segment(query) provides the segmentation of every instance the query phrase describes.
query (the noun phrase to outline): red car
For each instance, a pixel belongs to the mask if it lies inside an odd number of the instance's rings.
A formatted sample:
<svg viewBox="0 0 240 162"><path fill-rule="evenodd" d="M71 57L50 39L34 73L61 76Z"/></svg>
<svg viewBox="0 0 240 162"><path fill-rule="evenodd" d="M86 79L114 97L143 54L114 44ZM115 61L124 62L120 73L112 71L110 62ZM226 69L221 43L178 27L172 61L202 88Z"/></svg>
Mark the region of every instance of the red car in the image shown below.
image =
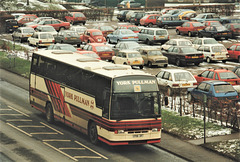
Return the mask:
<svg viewBox="0 0 240 162"><path fill-rule="evenodd" d="M95 52L91 51L76 51L76 53L81 54L85 56L87 56L95 58L101 60L101 59Z"/></svg>
<svg viewBox="0 0 240 162"><path fill-rule="evenodd" d="M45 25L49 25L54 27L56 31L57 30L58 31L68 29L70 28L70 23L68 22L64 22L58 19L46 19L41 21L37 24L27 26L30 27L31 27L35 29L37 26Z"/></svg>
<svg viewBox="0 0 240 162"><path fill-rule="evenodd" d="M190 37L194 35L197 35L199 30L201 30L205 28L205 27L202 23L198 22L186 22L184 23L180 26L176 27L176 32L178 35L182 34L186 34Z"/></svg>
<svg viewBox="0 0 240 162"><path fill-rule="evenodd" d="M27 15L23 15L19 17L18 17L17 21L19 26L21 26L26 23L34 21L37 17L38 18L36 15L32 14L25 14Z"/></svg>
<svg viewBox="0 0 240 162"><path fill-rule="evenodd" d="M222 24L218 21L205 21L204 20L203 25L208 26L215 25L222 26Z"/></svg>
<svg viewBox="0 0 240 162"><path fill-rule="evenodd" d="M82 23L84 26L86 22L86 18L85 15L81 12L71 12L66 16L65 17L66 21L74 25L75 24Z"/></svg>
<svg viewBox="0 0 240 162"><path fill-rule="evenodd" d="M87 29L80 37L81 41L87 43L105 43L106 41L105 37L103 36L102 31L101 31L97 29Z"/></svg>
<svg viewBox="0 0 240 162"><path fill-rule="evenodd" d="M135 33L139 33L141 29L139 28L135 25L121 25L116 29L129 29L133 31Z"/></svg>
<svg viewBox="0 0 240 162"><path fill-rule="evenodd" d="M230 60L231 59L237 60L238 63L240 63L240 43L235 43L237 44L233 44L228 48L227 48Z"/></svg>
<svg viewBox="0 0 240 162"><path fill-rule="evenodd" d="M219 69L210 69L204 70L201 74L197 75L194 75L195 79L196 79L198 84L202 82L202 81L211 80L219 80L223 81L228 82L233 85L240 85L240 79L236 74L229 70L227 69L221 68Z"/></svg>
<svg viewBox="0 0 240 162"><path fill-rule="evenodd" d="M83 50L90 51L92 51L98 54L98 55L102 60L106 60L110 61L112 60L112 56L114 56L114 52L111 47L103 43L89 43L83 47Z"/></svg>
<svg viewBox="0 0 240 162"><path fill-rule="evenodd" d="M228 23L230 24L226 24L225 26L231 33L231 38L233 38L240 37L240 23Z"/></svg>
<svg viewBox="0 0 240 162"><path fill-rule="evenodd" d="M109 34L113 32L115 30L110 26L97 26L99 27L95 27L95 29L98 29L102 31L104 37L105 37Z"/></svg>
<svg viewBox="0 0 240 162"><path fill-rule="evenodd" d="M156 22L158 18L160 15L161 14L151 14L149 15L145 15L144 17L140 19L140 23L141 25L147 27L145 26L153 27L153 25L156 25Z"/></svg>

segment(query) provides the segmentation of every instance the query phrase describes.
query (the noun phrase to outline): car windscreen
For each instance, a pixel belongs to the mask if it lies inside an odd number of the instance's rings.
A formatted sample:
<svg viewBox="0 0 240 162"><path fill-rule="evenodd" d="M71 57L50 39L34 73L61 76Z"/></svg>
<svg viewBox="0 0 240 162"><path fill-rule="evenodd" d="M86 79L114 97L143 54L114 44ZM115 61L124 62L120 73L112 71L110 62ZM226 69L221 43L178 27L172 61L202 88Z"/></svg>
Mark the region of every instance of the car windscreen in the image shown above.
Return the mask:
<svg viewBox="0 0 240 162"><path fill-rule="evenodd" d="M82 14L84 13L75 13L75 17L86 17Z"/></svg>
<svg viewBox="0 0 240 162"><path fill-rule="evenodd" d="M65 32L64 36L65 35L67 37L79 37L79 35L75 32Z"/></svg>
<svg viewBox="0 0 240 162"><path fill-rule="evenodd" d="M195 78L192 76L194 75L192 75L188 72L181 72L177 73L174 73L175 82L176 81L195 81Z"/></svg>
<svg viewBox="0 0 240 162"><path fill-rule="evenodd" d="M205 26L201 23L193 23L193 27L203 27Z"/></svg>
<svg viewBox="0 0 240 162"><path fill-rule="evenodd" d="M204 39L204 44L218 44L218 42L214 39L206 39L205 41Z"/></svg>
<svg viewBox="0 0 240 162"><path fill-rule="evenodd" d="M42 32L52 32L57 31L52 27L43 27L42 30Z"/></svg>
<svg viewBox="0 0 240 162"><path fill-rule="evenodd" d="M110 26L104 26L100 27L101 31L110 31L108 30L112 31L115 30Z"/></svg>
<svg viewBox="0 0 240 162"><path fill-rule="evenodd" d="M214 85L215 92L218 93L224 93L231 92L235 92L234 87L233 89L232 85L228 85L224 84L222 85Z"/></svg>
<svg viewBox="0 0 240 162"><path fill-rule="evenodd" d="M156 30L156 35L167 35L168 34L166 30Z"/></svg>
<svg viewBox="0 0 240 162"><path fill-rule="evenodd" d="M228 29L224 26L216 26L217 31L223 31Z"/></svg>
<svg viewBox="0 0 240 162"><path fill-rule="evenodd" d="M129 27L127 28L133 31L139 31L141 30L137 27Z"/></svg>
<svg viewBox="0 0 240 162"><path fill-rule="evenodd" d="M48 38L53 39L53 36L50 34L46 33L42 33L41 35L40 33L40 39L50 39Z"/></svg>
<svg viewBox="0 0 240 162"><path fill-rule="evenodd" d="M187 48L181 48L182 53L197 53L198 52L195 48L189 47L185 47Z"/></svg>
<svg viewBox="0 0 240 162"><path fill-rule="evenodd" d="M162 56L162 54L160 50L152 50L148 52L148 55L151 56Z"/></svg>
<svg viewBox="0 0 240 162"><path fill-rule="evenodd" d="M34 33L35 32L34 29L23 29L23 33Z"/></svg>
<svg viewBox="0 0 240 162"><path fill-rule="evenodd" d="M192 43L189 41L179 41L179 46L192 46Z"/></svg>
<svg viewBox="0 0 240 162"><path fill-rule="evenodd" d="M136 49L142 47L136 42L130 42L127 44L125 45L129 48L127 49Z"/></svg>
<svg viewBox="0 0 240 162"><path fill-rule="evenodd" d="M40 25L44 25L44 22L46 21L43 20L38 23Z"/></svg>
<svg viewBox="0 0 240 162"><path fill-rule="evenodd" d="M92 32L93 37L94 36L98 36L96 35L101 36L102 36L102 32Z"/></svg>
<svg viewBox="0 0 240 162"><path fill-rule="evenodd" d="M220 73L219 74L220 78L223 79L238 79L237 75L232 72L222 72Z"/></svg>
<svg viewBox="0 0 240 162"><path fill-rule="evenodd" d="M128 53L128 58L133 58L142 57L139 53Z"/></svg>
<svg viewBox="0 0 240 162"><path fill-rule="evenodd" d="M97 51L98 52L109 51L113 51L112 50L109 46L97 46L95 47Z"/></svg>
<svg viewBox="0 0 240 162"><path fill-rule="evenodd" d="M120 32L123 34L133 34L135 33L131 30L124 30Z"/></svg>
<svg viewBox="0 0 240 162"><path fill-rule="evenodd" d="M75 52L77 51L77 49L70 45L61 45L60 49L63 50Z"/></svg>
<svg viewBox="0 0 240 162"><path fill-rule="evenodd" d="M227 49L225 47L221 46L214 46L210 49L212 49L212 52L227 52Z"/></svg>
<svg viewBox="0 0 240 162"><path fill-rule="evenodd" d="M95 53L87 53L83 54L83 55L95 58L99 58L99 56Z"/></svg>
<svg viewBox="0 0 240 162"><path fill-rule="evenodd" d="M234 24L233 27L235 29L240 29L240 24ZM240 22L239 21L239 23L240 23Z"/></svg>
<svg viewBox="0 0 240 162"><path fill-rule="evenodd" d="M76 28L76 32L82 32L82 34L85 30L86 32L86 28Z"/></svg>

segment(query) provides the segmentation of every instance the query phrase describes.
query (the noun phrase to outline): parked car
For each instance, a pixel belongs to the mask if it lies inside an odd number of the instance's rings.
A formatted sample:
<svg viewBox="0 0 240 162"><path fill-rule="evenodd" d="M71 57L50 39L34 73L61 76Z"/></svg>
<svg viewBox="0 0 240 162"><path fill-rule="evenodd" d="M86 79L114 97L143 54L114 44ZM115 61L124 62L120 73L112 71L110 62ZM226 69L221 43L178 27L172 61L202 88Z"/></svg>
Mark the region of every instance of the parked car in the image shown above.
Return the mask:
<svg viewBox="0 0 240 162"><path fill-rule="evenodd" d="M129 10L121 10L117 15L117 19L120 21L125 21L126 15L127 14Z"/></svg>
<svg viewBox="0 0 240 162"><path fill-rule="evenodd" d="M179 35L183 34L187 34L190 37L198 34L198 31L204 29L205 27L202 23L198 22L186 22L184 23L180 26L176 27L176 33Z"/></svg>
<svg viewBox="0 0 240 162"><path fill-rule="evenodd" d="M87 29L81 36L80 34L80 38L82 42L89 43L105 43L106 41L106 40L101 31L97 29Z"/></svg>
<svg viewBox="0 0 240 162"><path fill-rule="evenodd" d="M137 41L139 40L138 35L131 30L129 29L118 29L116 30L112 33L108 34L106 38L108 43L117 43L121 41Z"/></svg>
<svg viewBox="0 0 240 162"><path fill-rule="evenodd" d="M119 51L124 50L134 50L138 51L141 47L137 42L133 41L122 41L124 42L119 42L112 48L114 52L115 55L117 55Z"/></svg>
<svg viewBox="0 0 240 162"><path fill-rule="evenodd" d="M208 27L206 26L213 26L211 25L218 26L222 26L222 24L218 21L206 21L202 22L204 26Z"/></svg>
<svg viewBox="0 0 240 162"><path fill-rule="evenodd" d="M16 21L18 20L12 19L8 19L5 21L6 27L5 25L5 30L7 33L14 32L19 26L18 22Z"/></svg>
<svg viewBox="0 0 240 162"><path fill-rule="evenodd" d="M70 30L61 30L63 31L59 31L57 35L54 36L55 40L55 43L62 43L73 44L71 45L77 44L77 47L80 47L81 41L80 36L77 34L78 33Z"/></svg>
<svg viewBox="0 0 240 162"><path fill-rule="evenodd" d="M232 71L240 78L240 66L235 66Z"/></svg>
<svg viewBox="0 0 240 162"><path fill-rule="evenodd" d="M198 14L195 18L192 18L189 20L198 22L211 21L217 21L221 22L222 21L220 17L220 16L215 13L200 13L202 14Z"/></svg>
<svg viewBox="0 0 240 162"><path fill-rule="evenodd" d="M106 60L111 61L113 56L114 56L114 52L111 47L103 43L89 43L82 48L82 49L88 51L92 51L96 53L102 60Z"/></svg>
<svg viewBox="0 0 240 162"><path fill-rule="evenodd" d="M193 40L192 45L193 43L194 48L197 49L202 45L216 44L220 44L213 38L195 38L197 39Z"/></svg>
<svg viewBox="0 0 240 162"><path fill-rule="evenodd" d="M145 26L153 27L154 24L155 26L158 18L159 18L160 14L149 14L151 15L146 15L140 19L140 25L144 26L147 27Z"/></svg>
<svg viewBox="0 0 240 162"><path fill-rule="evenodd" d="M226 47L222 44L210 44L206 45L203 45L198 47L200 48L196 49L204 54L204 60L205 60L209 63L213 62L214 61L222 61L223 63L227 63L226 62L229 57Z"/></svg>
<svg viewBox="0 0 240 162"><path fill-rule="evenodd" d="M177 69L162 69L156 76L159 87L159 89L163 90L168 95L176 94L179 93L183 93L187 91L187 88L194 87L198 86L197 85L197 82L193 75L189 71L185 70Z"/></svg>
<svg viewBox="0 0 240 162"><path fill-rule="evenodd" d="M28 14L20 16L17 18L17 20L19 26L23 26L23 24L34 21L37 17L38 18L36 15L32 14Z"/></svg>
<svg viewBox="0 0 240 162"><path fill-rule="evenodd" d="M198 52L195 48L186 46L172 46L166 51L163 50L162 52L164 56L168 57L168 62L174 64L176 64L178 66L184 66L188 64L195 64L197 66L201 63L203 62L203 57L204 57L202 53Z"/></svg>
<svg viewBox="0 0 240 162"><path fill-rule="evenodd" d="M84 26L80 26L79 25L75 26L72 26L68 29L76 32L80 35L82 34L88 29Z"/></svg>
<svg viewBox="0 0 240 162"><path fill-rule="evenodd" d="M238 98L238 94L231 84L230 84L226 82L222 81L211 80L213 81L205 81L201 83L195 88L188 88L188 92L187 97L189 102L192 102L196 100L202 102L206 99L206 103L208 108L210 108L214 105L216 105L222 101L230 101ZM206 97L206 98L204 97L205 95Z"/></svg>
<svg viewBox="0 0 240 162"><path fill-rule="evenodd" d="M165 15L161 16L158 18L156 23L158 27L168 29L166 28L172 27L179 26L183 24L183 23L189 21L187 20L182 20L178 18L180 17L176 16L168 15Z"/></svg>
<svg viewBox="0 0 240 162"><path fill-rule="evenodd" d="M189 20L190 22L190 19L196 17L198 15L195 13L187 13L186 15L182 16L182 20Z"/></svg>
<svg viewBox="0 0 240 162"><path fill-rule="evenodd" d="M198 84L202 82L202 81L215 80L219 80L227 82L233 85L233 86L236 85L240 85L240 79L236 74L231 71L227 69L222 68L218 68L214 69L213 68L204 70L199 74L197 75L194 75L195 79L197 80Z"/></svg>
<svg viewBox="0 0 240 162"><path fill-rule="evenodd" d="M38 47L45 47L50 45L54 43L55 43L55 41L53 35L49 33L39 32L34 32L34 34L30 37L29 37L27 41L30 46L32 45Z"/></svg>
<svg viewBox="0 0 240 162"><path fill-rule="evenodd" d="M134 23L133 24L138 26L140 23L140 19L142 18L147 14L143 11L138 11L140 12L135 12L135 15L134 13L132 17L131 15L130 22L130 23Z"/></svg>
<svg viewBox="0 0 240 162"><path fill-rule="evenodd" d="M117 29L129 29L133 31L135 33L139 33L140 32L140 28L139 28L135 25L133 25L129 24L131 25L127 24L125 25L119 25Z"/></svg>
<svg viewBox="0 0 240 162"><path fill-rule="evenodd" d="M151 47L143 47L139 49L140 54L141 54L144 61L144 64L150 67L155 66L160 66L167 67L168 65L168 58L162 54L161 50L159 48L155 48L150 46Z"/></svg>
<svg viewBox="0 0 240 162"><path fill-rule="evenodd" d="M22 43L23 41L27 41L28 38L33 35L34 31L35 32L33 28L27 27L20 27L14 31L12 35L12 37L14 41L17 40L18 40Z"/></svg>
<svg viewBox="0 0 240 162"><path fill-rule="evenodd" d="M151 45L155 43L160 43L162 44L168 41L169 39L169 34L167 30L166 29L154 28L142 28L140 32L138 33L138 37L140 41L143 41L149 45Z"/></svg>
<svg viewBox="0 0 240 162"><path fill-rule="evenodd" d="M51 17L39 17L37 18L31 22L29 22L22 25L25 26L28 27L26 26L37 24L41 21L45 19L54 19Z"/></svg>
<svg viewBox="0 0 240 162"><path fill-rule="evenodd" d="M98 27L94 27L94 29L100 29L98 30L102 31L103 36L105 37L109 34L113 32L115 30L110 26L96 26Z"/></svg>
<svg viewBox="0 0 240 162"><path fill-rule="evenodd" d="M182 11L178 16L181 21L183 18L183 16L188 15L186 14L192 13L196 14L196 11L190 10L185 10L187 11Z"/></svg>
<svg viewBox="0 0 240 162"><path fill-rule="evenodd" d="M228 39L231 37L231 33L230 32L226 27L221 25L222 26L209 26L203 29L198 31L198 37L202 38L203 37L209 37L217 39L219 39L223 38L227 40Z"/></svg>
<svg viewBox="0 0 240 162"><path fill-rule="evenodd" d="M240 39L240 23L229 23L224 26L229 30L231 34L230 33L230 38L233 38L231 39L239 37Z"/></svg>
<svg viewBox="0 0 240 162"><path fill-rule="evenodd" d="M16 20L21 16L25 15L25 13L11 13L12 17L13 15L15 20Z"/></svg>
<svg viewBox="0 0 240 162"><path fill-rule="evenodd" d="M130 22L130 18L136 15L134 14L138 12L142 12L143 11L136 10L130 10L126 15L125 21L128 22Z"/></svg>
<svg viewBox="0 0 240 162"><path fill-rule="evenodd" d="M240 18L236 16L228 16L226 17L221 17L222 21L221 22L222 24L235 23L240 23Z"/></svg>
<svg viewBox="0 0 240 162"><path fill-rule="evenodd" d="M114 56L112 58L113 63L118 64L120 64L129 65L133 67L133 66L137 66L141 69L143 69L144 62L141 55L138 51L130 50L122 50L120 51Z"/></svg>
<svg viewBox="0 0 240 162"><path fill-rule="evenodd" d="M170 40L166 42L166 43L161 46L162 51L163 50L167 50L172 46L189 46L193 47L193 45L191 41L187 39L170 39Z"/></svg>
<svg viewBox="0 0 240 162"><path fill-rule="evenodd" d="M67 16L65 16L66 21L74 25L80 23L82 23L84 26L86 22L86 18L85 15L81 12L69 12Z"/></svg>
<svg viewBox="0 0 240 162"><path fill-rule="evenodd" d="M48 25L53 26L56 31L58 31L68 29L70 28L70 23L68 22L64 22L58 19L45 19L41 21L37 24L31 25L28 26L34 28L34 29L38 26L44 25Z"/></svg>
<svg viewBox="0 0 240 162"><path fill-rule="evenodd" d="M138 3L134 1L127 1L124 0L118 4L117 5L118 10L119 9L127 7L127 3L129 2L129 7L132 8L139 8L141 5L141 3Z"/></svg>
<svg viewBox="0 0 240 162"><path fill-rule="evenodd" d="M98 56L100 55L97 55L95 52L91 51L77 51L76 53L86 56L90 57L100 60L102 59Z"/></svg>
<svg viewBox="0 0 240 162"><path fill-rule="evenodd" d="M240 43L236 43L234 44L233 44L228 48L227 49L229 55L229 59L232 59L237 60L238 63L240 63Z"/></svg>
<svg viewBox="0 0 240 162"><path fill-rule="evenodd" d="M39 26L35 28L35 31L38 32L47 32L53 35L53 36L57 35L58 32L57 32L53 26L47 25L41 25L43 26Z"/></svg>

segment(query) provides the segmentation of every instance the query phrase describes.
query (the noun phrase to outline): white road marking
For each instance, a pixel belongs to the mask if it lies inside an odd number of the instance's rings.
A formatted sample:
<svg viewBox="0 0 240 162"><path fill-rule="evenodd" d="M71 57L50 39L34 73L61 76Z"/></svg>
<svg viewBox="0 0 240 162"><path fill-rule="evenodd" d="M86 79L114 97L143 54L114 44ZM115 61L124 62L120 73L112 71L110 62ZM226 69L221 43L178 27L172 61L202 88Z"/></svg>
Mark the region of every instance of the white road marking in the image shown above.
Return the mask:
<svg viewBox="0 0 240 162"><path fill-rule="evenodd" d="M27 135L31 137L32 137L32 135L20 129L9 123L5 123L7 124L14 128Z"/></svg>
<svg viewBox="0 0 240 162"><path fill-rule="evenodd" d="M30 117L30 116L14 108L10 106L7 106L10 108L20 113L21 114L23 114L25 116Z"/></svg>

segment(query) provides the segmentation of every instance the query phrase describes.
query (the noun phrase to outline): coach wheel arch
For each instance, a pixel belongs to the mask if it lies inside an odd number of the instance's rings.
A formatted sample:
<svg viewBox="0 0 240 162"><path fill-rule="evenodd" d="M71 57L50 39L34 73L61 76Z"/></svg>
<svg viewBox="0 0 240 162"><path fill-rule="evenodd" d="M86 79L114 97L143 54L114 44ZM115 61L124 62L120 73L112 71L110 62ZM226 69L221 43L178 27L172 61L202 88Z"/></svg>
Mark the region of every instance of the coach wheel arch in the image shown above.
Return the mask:
<svg viewBox="0 0 240 162"><path fill-rule="evenodd" d="M46 114L45 112L47 122L50 123L54 123L54 114L52 106L50 102L47 102L45 108L45 110Z"/></svg>

